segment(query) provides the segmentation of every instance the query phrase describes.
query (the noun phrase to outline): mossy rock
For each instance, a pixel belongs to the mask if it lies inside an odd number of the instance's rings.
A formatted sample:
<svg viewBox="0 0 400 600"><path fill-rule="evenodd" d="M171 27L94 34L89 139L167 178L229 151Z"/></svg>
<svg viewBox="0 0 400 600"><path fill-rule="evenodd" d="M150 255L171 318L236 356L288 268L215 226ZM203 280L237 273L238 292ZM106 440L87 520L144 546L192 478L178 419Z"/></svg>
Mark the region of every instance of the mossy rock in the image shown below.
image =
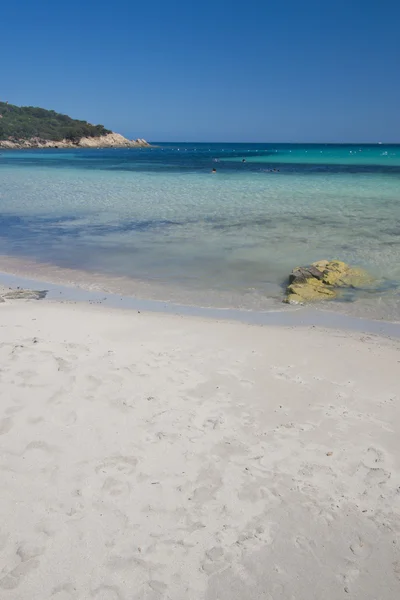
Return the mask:
<svg viewBox="0 0 400 600"><path fill-rule="evenodd" d="M303 283L292 283L287 288L285 302L292 304L299 304L307 302L319 301L325 299L331 299L337 296L337 291L333 288L316 279L310 279Z"/></svg>
<svg viewBox="0 0 400 600"><path fill-rule="evenodd" d="M322 281L327 285L341 287L359 287L373 283L372 277L363 269L356 267L352 267L341 261L318 261L312 265L321 271L322 271L323 275Z"/></svg>
<svg viewBox="0 0 400 600"><path fill-rule="evenodd" d="M322 300L333 299L339 295L340 288L356 288L371 284L373 280L367 272L360 268L352 267L341 261L335 260L331 261L325 260L320 260L307 267L295 267L289 277L289 284L286 290L286 295L284 301L291 304L300 304Z"/></svg>

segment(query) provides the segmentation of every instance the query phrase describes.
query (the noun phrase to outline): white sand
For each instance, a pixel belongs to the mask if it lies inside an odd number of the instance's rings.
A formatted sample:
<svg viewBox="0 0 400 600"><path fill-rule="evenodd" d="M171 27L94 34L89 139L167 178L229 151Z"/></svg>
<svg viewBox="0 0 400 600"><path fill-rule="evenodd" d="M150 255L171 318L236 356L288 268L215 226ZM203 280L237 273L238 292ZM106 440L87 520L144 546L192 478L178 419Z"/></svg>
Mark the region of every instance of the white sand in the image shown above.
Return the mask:
<svg viewBox="0 0 400 600"><path fill-rule="evenodd" d="M400 355L397 342L358 335L307 329L267 328L167 316L107 310L103 308L32 301L13 301L0 305L0 485L0 600L287 600L392 600L400 598Z"/></svg>

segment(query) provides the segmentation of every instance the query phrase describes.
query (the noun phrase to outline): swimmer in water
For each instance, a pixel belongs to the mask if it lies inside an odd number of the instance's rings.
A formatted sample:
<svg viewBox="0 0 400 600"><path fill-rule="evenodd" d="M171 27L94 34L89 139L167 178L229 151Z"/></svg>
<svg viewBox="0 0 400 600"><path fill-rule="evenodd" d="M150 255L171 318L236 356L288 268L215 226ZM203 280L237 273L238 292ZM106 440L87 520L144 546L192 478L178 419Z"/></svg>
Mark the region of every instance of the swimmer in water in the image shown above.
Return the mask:
<svg viewBox="0 0 400 600"><path fill-rule="evenodd" d="M246 161L246 159L242 159L242 163L245 163Z"/></svg>
<svg viewBox="0 0 400 600"><path fill-rule="evenodd" d="M216 170L214 167L212 170L213 175L215 172L216 174Z"/></svg>

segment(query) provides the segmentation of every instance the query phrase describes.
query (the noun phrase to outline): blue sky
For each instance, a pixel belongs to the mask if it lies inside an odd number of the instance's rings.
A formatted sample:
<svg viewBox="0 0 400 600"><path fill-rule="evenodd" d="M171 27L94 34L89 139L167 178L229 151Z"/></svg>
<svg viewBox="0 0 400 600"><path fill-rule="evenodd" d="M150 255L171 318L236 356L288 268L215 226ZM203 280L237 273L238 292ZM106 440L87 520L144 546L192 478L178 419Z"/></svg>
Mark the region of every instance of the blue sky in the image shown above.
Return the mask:
<svg viewBox="0 0 400 600"><path fill-rule="evenodd" d="M375 141L400 142L400 2L396 0L287 0L175 1L95 0L20 0L2 4L0 99L16 104L41 106L106 126L127 135L153 140L186 141L266 141L308 142Z"/></svg>

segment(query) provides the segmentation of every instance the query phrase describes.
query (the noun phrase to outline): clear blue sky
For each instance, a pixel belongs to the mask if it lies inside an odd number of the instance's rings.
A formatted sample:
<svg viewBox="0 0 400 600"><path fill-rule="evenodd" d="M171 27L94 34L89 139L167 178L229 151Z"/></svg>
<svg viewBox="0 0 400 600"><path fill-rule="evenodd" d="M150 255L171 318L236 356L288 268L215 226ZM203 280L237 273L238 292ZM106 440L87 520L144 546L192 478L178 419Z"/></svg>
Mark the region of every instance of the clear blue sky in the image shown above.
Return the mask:
<svg viewBox="0 0 400 600"><path fill-rule="evenodd" d="M0 3L1 37L0 98L16 104L41 106L104 125L123 134L152 140L189 141L375 141L400 142L400 0L225 0L175 0L112 0L18 0Z"/></svg>

